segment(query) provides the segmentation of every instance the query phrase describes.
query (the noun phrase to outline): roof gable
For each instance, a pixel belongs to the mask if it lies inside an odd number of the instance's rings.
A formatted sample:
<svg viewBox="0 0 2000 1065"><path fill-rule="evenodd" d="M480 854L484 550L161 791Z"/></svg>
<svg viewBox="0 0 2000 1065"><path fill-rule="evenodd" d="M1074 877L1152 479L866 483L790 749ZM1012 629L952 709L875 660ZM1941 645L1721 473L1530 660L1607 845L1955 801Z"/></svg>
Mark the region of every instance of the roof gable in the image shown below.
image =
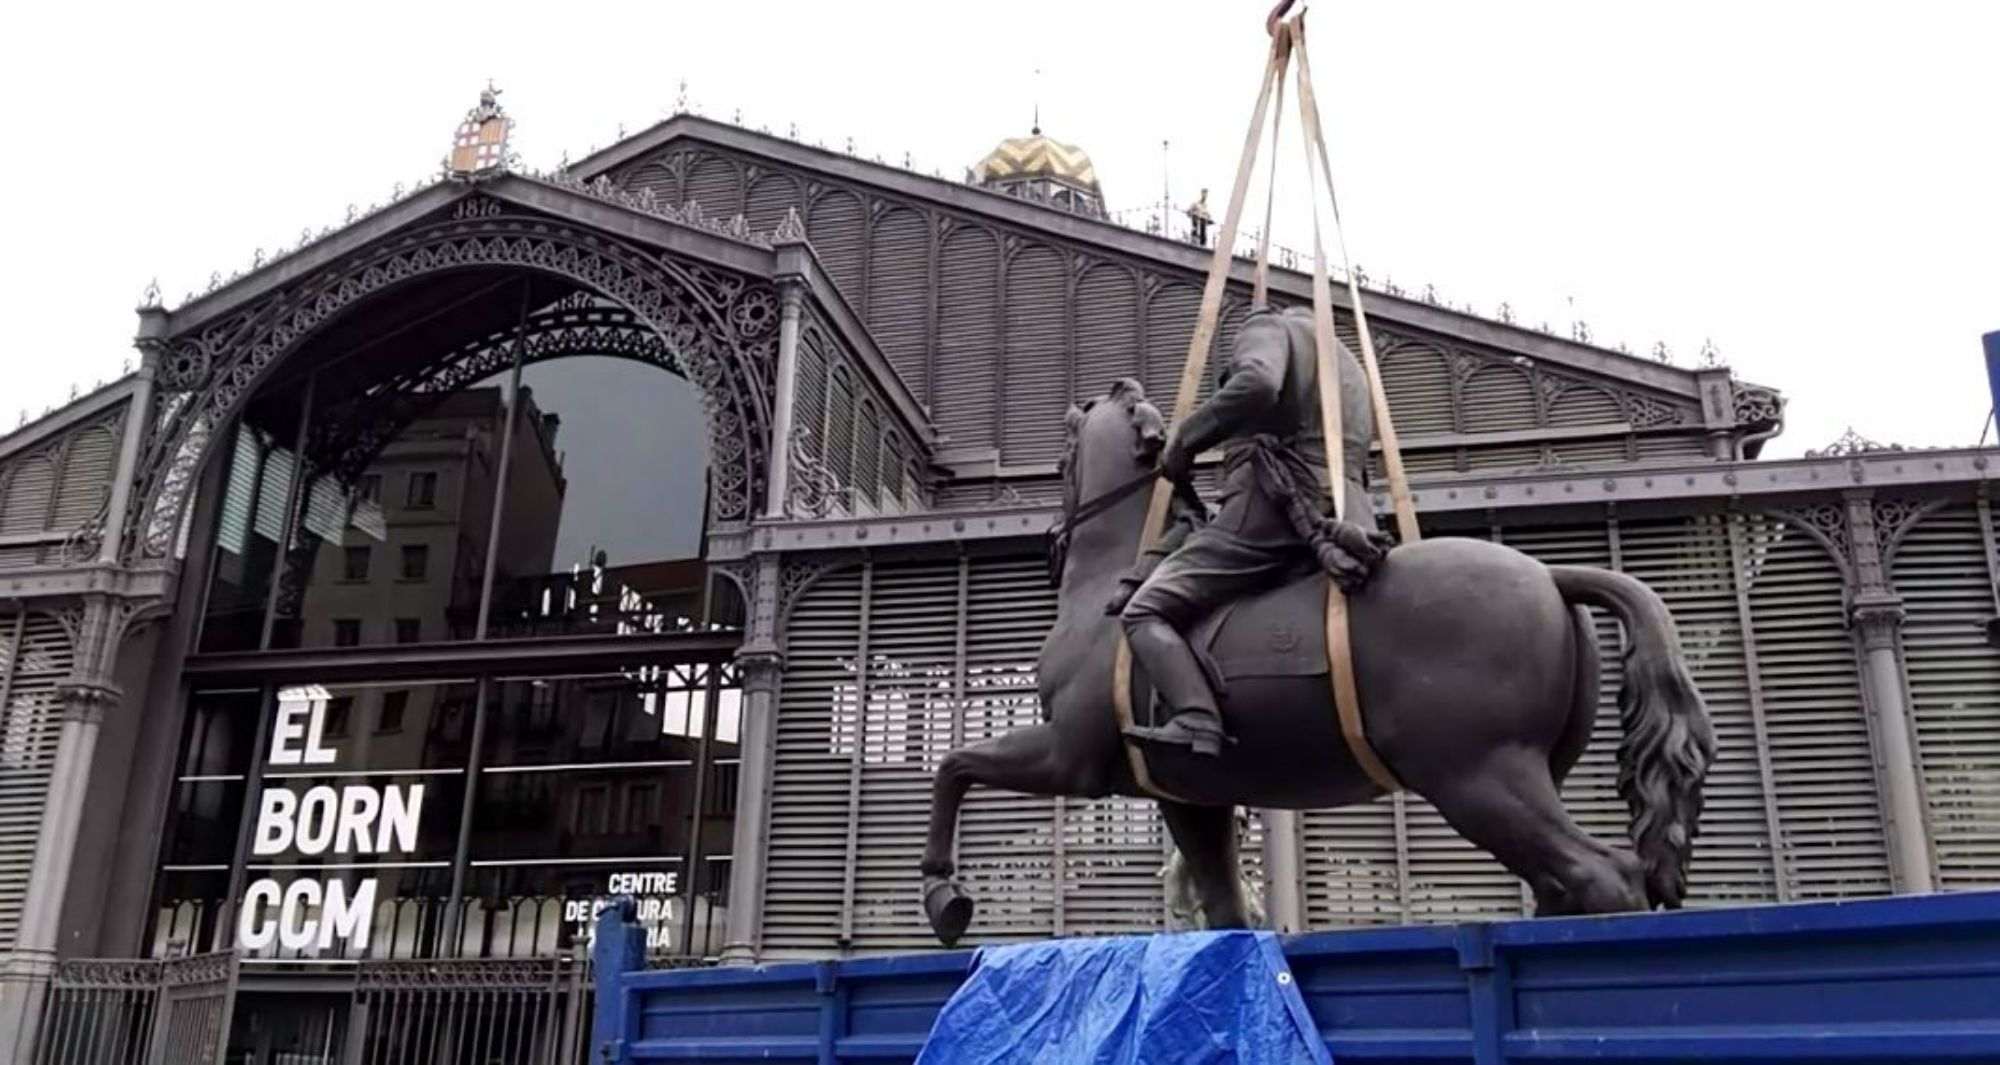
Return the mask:
<svg viewBox="0 0 2000 1065"><path fill-rule="evenodd" d="M689 114L677 114L572 164L585 180L610 175L683 143L699 143L946 209L965 212L1098 252L1199 276L1207 271L1211 254L1206 249L976 187L862 159ZM1495 349L1657 391L1696 397L1698 372L1415 299L1370 289L1367 308L1371 319ZM1272 291L1303 301L1310 301L1310 274L1272 264ZM1231 263L1232 280L1249 285L1254 264L1240 258ZM1331 295L1337 308L1348 307L1346 291L1337 285Z"/></svg>

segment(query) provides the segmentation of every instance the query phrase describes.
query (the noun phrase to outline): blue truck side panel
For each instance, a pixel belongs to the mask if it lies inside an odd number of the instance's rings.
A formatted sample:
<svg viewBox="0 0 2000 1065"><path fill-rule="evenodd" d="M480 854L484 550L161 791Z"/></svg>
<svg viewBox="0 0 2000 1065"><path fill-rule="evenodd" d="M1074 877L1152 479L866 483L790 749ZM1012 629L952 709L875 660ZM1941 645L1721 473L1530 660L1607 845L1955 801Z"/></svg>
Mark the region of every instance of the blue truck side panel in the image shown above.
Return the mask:
<svg viewBox="0 0 2000 1065"><path fill-rule="evenodd" d="M1634 1063L1809 1061L1849 1063L2000 1062L2000 891L1726 910L1318 933L1289 938L1284 951L1309 1010L1336 1061L1425 1064L1600 1060ZM972 966L971 951L729 969L627 972L601 985L615 1001L601 1002L593 1061L803 1062L906 1065L916 1057L939 1010Z"/></svg>

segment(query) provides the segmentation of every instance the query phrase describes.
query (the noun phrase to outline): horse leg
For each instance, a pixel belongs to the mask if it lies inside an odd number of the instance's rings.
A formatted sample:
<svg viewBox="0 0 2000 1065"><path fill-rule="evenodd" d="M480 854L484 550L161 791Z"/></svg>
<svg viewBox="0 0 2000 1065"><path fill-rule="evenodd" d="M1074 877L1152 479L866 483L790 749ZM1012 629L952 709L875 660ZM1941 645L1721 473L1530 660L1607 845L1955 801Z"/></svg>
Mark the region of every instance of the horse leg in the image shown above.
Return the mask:
<svg viewBox="0 0 2000 1065"><path fill-rule="evenodd" d="M1647 909L1642 868L1636 856L1595 839L1575 824L1561 802L1545 755L1519 747L1493 752L1469 772L1437 774L1439 779L1413 782L1460 834L1493 854L1516 875L1528 883L1536 896L1538 915L1617 912Z"/></svg>
<svg viewBox="0 0 2000 1065"><path fill-rule="evenodd" d="M1233 807L1196 806L1164 801L1158 803L1167 825L1198 892L1207 929L1244 928L1250 926L1238 866L1238 833Z"/></svg>
<svg viewBox="0 0 2000 1065"><path fill-rule="evenodd" d="M967 791L975 784L1016 792L1041 795L1077 794L1088 785L1071 761L1063 757L1063 737L1046 722L946 753L935 775L927 843L921 863L924 907L934 932L945 946L954 945L969 925L975 902L955 879L954 847L960 809Z"/></svg>

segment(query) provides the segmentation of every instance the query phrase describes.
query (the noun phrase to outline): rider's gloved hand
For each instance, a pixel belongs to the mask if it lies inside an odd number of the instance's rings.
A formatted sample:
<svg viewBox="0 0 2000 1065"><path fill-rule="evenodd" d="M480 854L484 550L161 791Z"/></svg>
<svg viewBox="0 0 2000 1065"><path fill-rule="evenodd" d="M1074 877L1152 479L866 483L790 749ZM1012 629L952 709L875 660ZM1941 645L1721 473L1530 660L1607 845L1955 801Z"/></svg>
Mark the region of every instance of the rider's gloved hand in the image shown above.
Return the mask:
<svg viewBox="0 0 2000 1065"><path fill-rule="evenodd" d="M1387 535L1348 522L1325 518L1320 534L1314 538L1313 546L1321 564L1344 591L1353 592L1363 586L1394 544Z"/></svg>

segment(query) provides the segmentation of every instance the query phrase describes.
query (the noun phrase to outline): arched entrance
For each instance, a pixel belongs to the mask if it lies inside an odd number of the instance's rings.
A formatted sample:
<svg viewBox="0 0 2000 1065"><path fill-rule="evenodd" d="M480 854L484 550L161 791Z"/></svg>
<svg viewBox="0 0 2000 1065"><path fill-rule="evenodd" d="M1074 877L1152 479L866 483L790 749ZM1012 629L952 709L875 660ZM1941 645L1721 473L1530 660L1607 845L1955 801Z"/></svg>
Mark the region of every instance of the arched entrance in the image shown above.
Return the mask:
<svg viewBox="0 0 2000 1065"><path fill-rule="evenodd" d="M248 402L274 381L307 373L384 333L384 322L356 322L354 312L365 307L394 320L388 328L450 333L445 355L394 367L368 387L393 390L428 380L437 386L473 374L510 354L498 340L523 331L507 309L525 310L536 357L603 343L607 353L667 364L700 388L707 414L713 480L712 515L719 522L746 521L760 502L770 419L770 379L777 351L778 292L770 281L653 252L571 222L528 214L497 200L477 197L457 201L445 216L424 221L295 281L147 342L160 353L157 410L125 517L129 562L175 555L193 484L214 457L217 434L238 420ZM374 437L365 428L351 443L363 455ZM523 278L525 291L500 292L509 276Z"/></svg>

